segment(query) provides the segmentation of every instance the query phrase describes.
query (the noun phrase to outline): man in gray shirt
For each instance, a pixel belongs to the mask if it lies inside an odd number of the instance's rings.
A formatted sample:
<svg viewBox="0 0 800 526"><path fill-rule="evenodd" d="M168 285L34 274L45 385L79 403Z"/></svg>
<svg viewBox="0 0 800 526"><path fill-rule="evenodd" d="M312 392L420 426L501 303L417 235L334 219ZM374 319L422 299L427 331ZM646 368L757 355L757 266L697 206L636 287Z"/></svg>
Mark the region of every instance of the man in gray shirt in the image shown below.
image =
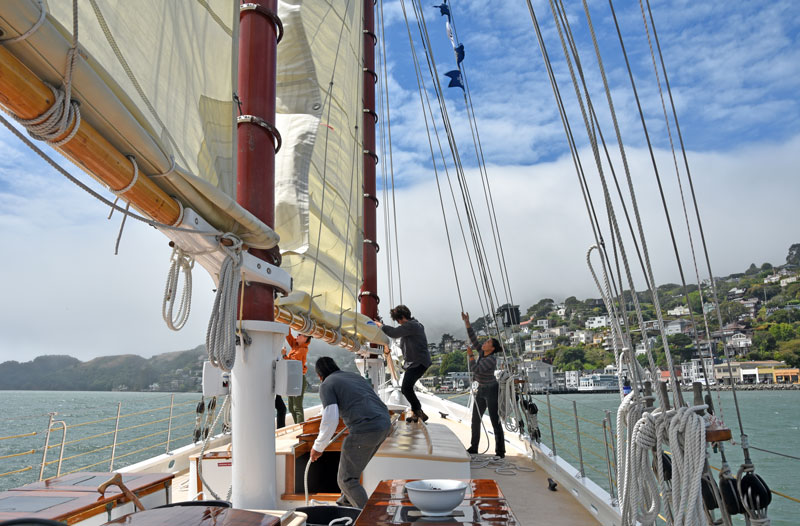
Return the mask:
<svg viewBox="0 0 800 526"><path fill-rule="evenodd" d="M347 502L359 508L363 508L369 498L360 482L360 475L389 433L391 425L388 408L380 399L368 381L356 374L340 370L332 358L324 356L317 360L315 368L321 382L319 394L323 409L319 433L310 453L310 462L317 461L330 442L338 424L340 415L348 431L348 436L343 441L337 477L337 482L342 492L342 499L336 502L343 504Z"/></svg>
<svg viewBox="0 0 800 526"><path fill-rule="evenodd" d="M401 391L410 404L413 414L407 421L416 423L420 418L424 422L428 420L428 416L422 411L421 405L414 391L414 385L423 375L432 363L424 327L419 321L412 317L409 308L404 305L398 305L390 311L391 318L398 323L399 327L394 327L377 322L385 334L392 338L400 338L400 345L405 361L404 367L405 371L402 382Z"/></svg>

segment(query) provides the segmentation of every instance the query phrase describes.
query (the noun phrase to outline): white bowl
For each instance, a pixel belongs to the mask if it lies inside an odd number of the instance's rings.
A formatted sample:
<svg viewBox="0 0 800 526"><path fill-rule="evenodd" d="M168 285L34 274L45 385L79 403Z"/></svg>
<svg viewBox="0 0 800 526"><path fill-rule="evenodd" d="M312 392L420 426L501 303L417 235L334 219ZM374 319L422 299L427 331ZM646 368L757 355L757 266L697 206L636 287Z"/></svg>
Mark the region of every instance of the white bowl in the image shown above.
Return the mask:
<svg viewBox="0 0 800 526"><path fill-rule="evenodd" d="M445 516L450 515L452 511L462 503L468 484L462 481L447 479L429 479L410 482L405 484L410 500L420 511L422 515L431 516Z"/></svg>

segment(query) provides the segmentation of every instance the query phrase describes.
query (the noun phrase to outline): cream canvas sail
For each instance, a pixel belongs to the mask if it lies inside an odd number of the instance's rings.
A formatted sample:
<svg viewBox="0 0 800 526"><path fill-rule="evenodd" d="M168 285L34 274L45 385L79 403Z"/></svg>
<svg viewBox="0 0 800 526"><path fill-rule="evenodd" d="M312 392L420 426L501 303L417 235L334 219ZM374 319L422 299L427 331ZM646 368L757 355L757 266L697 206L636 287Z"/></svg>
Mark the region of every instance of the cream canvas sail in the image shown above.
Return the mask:
<svg viewBox="0 0 800 526"><path fill-rule="evenodd" d="M278 48L277 108L277 125L283 137L283 146L276 159L276 230L281 237L282 266L293 275L295 290L313 296L314 308L309 308L308 297L294 296L283 303L295 303L299 311L313 313L318 308L326 314L321 321L373 341L387 342L381 331L364 316L359 315L358 295L362 277L362 151L360 125L362 117L361 89L362 73L362 3L355 1L295 1L280 1L279 14L286 32Z"/></svg>
<svg viewBox="0 0 800 526"><path fill-rule="evenodd" d="M102 0L78 0L77 5L79 58L74 75L72 96L80 101L82 116L123 153L134 155L141 171L147 175L167 174L155 180L166 192L197 211L219 230L237 233L252 246L266 248L274 245L277 239L273 232L235 202L236 180L236 106L233 99L237 79L238 3L225 0L180 1L140 0L129 2ZM43 7L47 18L26 39L6 46L41 78L56 87L61 84L67 50L72 43L73 3L68 1L9 0L4 6L0 26L9 38L24 33L36 25Z"/></svg>

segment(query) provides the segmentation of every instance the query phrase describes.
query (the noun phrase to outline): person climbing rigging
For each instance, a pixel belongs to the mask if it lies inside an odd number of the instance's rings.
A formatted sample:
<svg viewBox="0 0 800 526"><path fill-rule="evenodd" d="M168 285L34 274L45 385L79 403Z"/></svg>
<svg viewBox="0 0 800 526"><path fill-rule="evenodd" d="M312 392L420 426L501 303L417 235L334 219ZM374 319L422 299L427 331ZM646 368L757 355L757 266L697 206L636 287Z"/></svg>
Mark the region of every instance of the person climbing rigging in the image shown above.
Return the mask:
<svg viewBox="0 0 800 526"><path fill-rule="evenodd" d="M470 342L467 352L470 369L472 371L474 380L479 383L474 402L471 425L471 444L467 452L471 454L478 454L480 440L481 422L484 412L488 409L495 437L495 453L497 457L504 458L505 454L505 447L503 426L499 418L498 406L499 384L494 374L497 366L497 361L496 353L503 350L500 343L496 338L489 338L481 344L478 340L475 332L471 325L468 313L461 312L461 317L464 322ZM479 357L475 358L473 349L480 349Z"/></svg>
<svg viewBox="0 0 800 526"><path fill-rule="evenodd" d="M319 394L323 409L318 436L310 452L310 461L314 462L319 459L330 442L338 425L340 415L349 432L342 444L337 479L342 496L336 503L344 506L348 503L362 509L369 498L360 482L360 478L363 471L390 432L391 424L388 408L380 399L368 381L357 374L340 370L332 358L324 356L318 359L315 365L315 369L321 381Z"/></svg>
<svg viewBox="0 0 800 526"><path fill-rule="evenodd" d="M429 418L423 411L420 402L414 391L414 385L421 378L432 362L424 327L420 322L411 316L410 309L404 305L399 305L390 310L390 317L400 325L395 327L376 322L387 336L400 339L400 346L405 362L404 366L405 371L402 382L401 391L410 404L413 414L407 421L416 422L421 419L424 423Z"/></svg>
<svg viewBox="0 0 800 526"><path fill-rule="evenodd" d="M288 406L289 412L292 416L295 424L304 422L304 417L303 398L307 383L306 375L307 371L307 356L310 342L313 337L303 334L298 334L297 337L293 337L290 332L286 337L287 342L291 348L287 353L285 349L283 355L284 359L301 361L302 365L302 386L300 395L288 397Z"/></svg>

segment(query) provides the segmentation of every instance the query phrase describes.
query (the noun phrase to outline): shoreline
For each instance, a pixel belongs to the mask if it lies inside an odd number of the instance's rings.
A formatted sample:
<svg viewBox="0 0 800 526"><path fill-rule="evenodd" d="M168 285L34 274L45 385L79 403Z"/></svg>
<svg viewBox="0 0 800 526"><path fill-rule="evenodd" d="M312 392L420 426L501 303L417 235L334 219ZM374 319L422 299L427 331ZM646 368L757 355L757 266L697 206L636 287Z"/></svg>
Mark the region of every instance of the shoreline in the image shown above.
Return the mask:
<svg viewBox="0 0 800 526"><path fill-rule="evenodd" d="M736 391L800 391L800 384L736 384ZM603 394L612 394L620 392L617 389L587 390L580 391L576 390L562 390L549 390L550 394L576 394L580 395ZM449 395L453 396L468 395L470 391L459 392L434 390L432 394L443 396ZM710 390L728 391L732 390L731 385L711 385ZM692 386L682 385L681 392L692 392ZM535 395L545 395L546 391L541 390L529 393ZM705 385L703 387L705 391Z"/></svg>

